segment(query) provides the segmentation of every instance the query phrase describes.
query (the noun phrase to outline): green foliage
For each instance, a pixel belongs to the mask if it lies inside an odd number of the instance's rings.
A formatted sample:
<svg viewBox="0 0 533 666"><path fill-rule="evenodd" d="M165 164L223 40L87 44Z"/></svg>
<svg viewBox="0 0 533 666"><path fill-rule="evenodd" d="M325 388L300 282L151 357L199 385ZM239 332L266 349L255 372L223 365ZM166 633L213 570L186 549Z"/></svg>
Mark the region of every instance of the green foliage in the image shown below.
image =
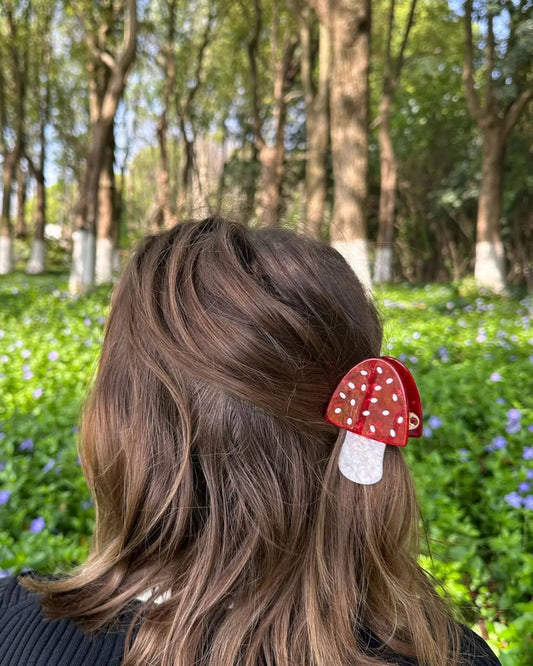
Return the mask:
<svg viewBox="0 0 533 666"><path fill-rule="evenodd" d="M467 284L458 287L390 288L376 294L387 327L383 353L395 354L409 365L419 385L424 406L425 436L411 441L404 452L417 484L428 537L420 562L450 596L466 622L483 627L505 666L525 666L533 661L533 605L530 594L533 588L533 492L527 484L533 485L533 411L529 399L532 392L533 334L531 328L533 305L530 298L519 301L482 298ZM105 286L84 297L69 297L65 290L66 282L50 276L39 277L16 274L1 282L0 343L0 571L17 572L28 566L42 571L63 570L86 559L95 516L78 461L75 445L79 407L94 375L110 293Z"/></svg>
<svg viewBox="0 0 533 666"><path fill-rule="evenodd" d="M429 538L423 564L439 579L459 607L465 620L471 624L478 621L488 632L493 647L513 655L505 664L530 664L533 656L533 621L531 595L533 587L533 413L529 399L532 392L533 337L531 328L533 304L530 298L521 301L489 299L472 292L470 287L458 289L451 287L412 289L398 288L380 292L383 316L387 319L386 352L397 356L410 366L419 386L424 406L425 436L420 440L410 440L405 454L415 479Z"/></svg>

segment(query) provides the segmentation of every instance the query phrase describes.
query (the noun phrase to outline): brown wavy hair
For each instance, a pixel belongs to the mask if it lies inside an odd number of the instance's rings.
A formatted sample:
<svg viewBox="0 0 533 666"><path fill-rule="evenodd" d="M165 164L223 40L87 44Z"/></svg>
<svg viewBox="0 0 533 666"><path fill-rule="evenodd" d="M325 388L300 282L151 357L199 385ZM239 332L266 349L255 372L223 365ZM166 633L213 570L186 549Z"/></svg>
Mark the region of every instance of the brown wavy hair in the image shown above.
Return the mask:
<svg viewBox="0 0 533 666"><path fill-rule="evenodd" d="M137 603L126 640L124 666L349 666L387 663L387 651L372 650L374 636L385 646L429 666L457 664L458 632L446 607L417 563L419 514L413 485L399 448L386 446L383 481L371 486L354 485L338 472L337 461L344 433L323 419L328 400L343 374L362 359L379 356L383 330L374 306L341 254L318 241L281 229L252 229L215 217L200 221L184 223L142 239L114 291L96 378L81 412L80 458L96 506L96 525L88 561L60 580L22 579L25 586L38 592L47 618L71 618L85 631L94 632L111 624L147 588L169 593L163 603Z"/></svg>

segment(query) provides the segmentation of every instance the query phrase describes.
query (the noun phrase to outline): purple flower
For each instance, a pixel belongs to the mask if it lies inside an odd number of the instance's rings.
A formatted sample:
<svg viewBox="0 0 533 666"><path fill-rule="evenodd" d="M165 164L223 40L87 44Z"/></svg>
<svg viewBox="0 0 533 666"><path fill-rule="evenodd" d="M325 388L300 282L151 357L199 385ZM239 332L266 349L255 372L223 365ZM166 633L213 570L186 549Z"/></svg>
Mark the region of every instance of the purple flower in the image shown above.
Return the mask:
<svg viewBox="0 0 533 666"><path fill-rule="evenodd" d="M506 403L505 399L501 397L500 397L496 399L496 403L502 405Z"/></svg>
<svg viewBox="0 0 533 666"><path fill-rule="evenodd" d="M83 322L86 326L90 326L91 324L91 319L87 317L87 318L84 319Z"/></svg>
<svg viewBox="0 0 533 666"><path fill-rule="evenodd" d="M24 440L23 441L19 446L20 447L18 447L20 451L29 450L33 450L33 446L34 446L32 438L28 438Z"/></svg>
<svg viewBox="0 0 533 666"><path fill-rule="evenodd" d="M24 358L27 358L31 356L31 351L27 349L23 349L21 352L21 356Z"/></svg>
<svg viewBox="0 0 533 666"><path fill-rule="evenodd" d="M429 425L425 425L423 428L423 436L427 437L431 437L432 435L432 430L430 426Z"/></svg>
<svg viewBox="0 0 533 666"><path fill-rule="evenodd" d="M30 371L26 371L24 374L24 379L27 380L31 379L34 376L32 372Z"/></svg>
<svg viewBox="0 0 533 666"><path fill-rule="evenodd" d="M507 418L511 421L516 421L520 420L521 416L521 412L520 409L512 408L514 409L510 409L507 413Z"/></svg>
<svg viewBox="0 0 533 666"><path fill-rule="evenodd" d="M0 493L0 504L5 504L8 502L11 492L8 490L1 490Z"/></svg>
<svg viewBox="0 0 533 666"><path fill-rule="evenodd" d="M40 517L37 518L31 521L30 527L30 531L36 533L40 533L45 527L46 526L44 518L40 516Z"/></svg>
<svg viewBox="0 0 533 666"><path fill-rule="evenodd" d="M515 508L519 508L522 504L523 502L523 498L515 491L514 491L504 496L507 503L511 506Z"/></svg>
<svg viewBox="0 0 533 666"><path fill-rule="evenodd" d="M42 396L43 392L42 388L38 388L34 390L33 395L34 398L38 398Z"/></svg>
<svg viewBox="0 0 533 666"><path fill-rule="evenodd" d="M476 338L476 342L481 343L485 341L486 341L487 337L485 332L481 329L480 329Z"/></svg>
<svg viewBox="0 0 533 666"><path fill-rule="evenodd" d="M437 429L441 427L442 423L440 417L436 416L431 416L428 421L428 425L429 425L431 429Z"/></svg>
<svg viewBox="0 0 533 666"><path fill-rule="evenodd" d="M0 432L0 441L1 441L5 438L6 434L4 432Z"/></svg>
<svg viewBox="0 0 533 666"><path fill-rule="evenodd" d="M529 432L533 432L533 424L529 425L528 426L528 430Z"/></svg>
<svg viewBox="0 0 533 666"><path fill-rule="evenodd" d="M5 355L0 356L0 362L4 363L4 364L8 362L9 361L9 357L8 356L4 354Z"/></svg>
<svg viewBox="0 0 533 666"><path fill-rule="evenodd" d="M421 338L421 333L417 331L416 330L413 334L413 339L418 340Z"/></svg>
<svg viewBox="0 0 533 666"><path fill-rule="evenodd" d="M528 446L530 447L524 447L523 449L523 453L522 458L525 460L533 459L533 446Z"/></svg>
<svg viewBox="0 0 533 666"><path fill-rule="evenodd" d="M531 480L533 480L533 469L530 469L526 470L526 479Z"/></svg>
<svg viewBox="0 0 533 666"><path fill-rule="evenodd" d="M86 510L93 506L93 504L94 504L92 499L88 499L90 500L83 501L81 504L82 508L85 510Z"/></svg>
<svg viewBox="0 0 533 666"><path fill-rule="evenodd" d="M520 431L521 430L521 426L520 422L509 422L506 428L506 432L509 434L514 434Z"/></svg>
<svg viewBox="0 0 533 666"><path fill-rule="evenodd" d="M54 466L55 465L55 461L54 459L50 459L48 463L44 466L42 470L43 472L47 472L51 470Z"/></svg>
<svg viewBox="0 0 533 666"><path fill-rule="evenodd" d="M496 372L493 372L490 377L490 381L494 382L498 382L502 380L502 377L500 373Z"/></svg>
<svg viewBox="0 0 533 666"><path fill-rule="evenodd" d="M461 462L465 462L468 461L469 457L469 453L468 449L464 448L460 448L458 452L459 454L459 458Z"/></svg>
<svg viewBox="0 0 533 666"><path fill-rule="evenodd" d="M492 441L493 449L501 449L505 447L507 443L506 438L503 436L496 436Z"/></svg>
<svg viewBox="0 0 533 666"><path fill-rule="evenodd" d="M88 347L89 346L92 344L92 340L88 339L84 341L84 345Z"/></svg>
<svg viewBox="0 0 533 666"><path fill-rule="evenodd" d="M11 573L12 573L10 569L6 569L4 570L0 570L0 578L3 578L11 575Z"/></svg>
<svg viewBox="0 0 533 666"><path fill-rule="evenodd" d="M58 359L59 355L57 351L53 350L55 351L51 351L48 355L48 359L51 361L54 361Z"/></svg>
<svg viewBox="0 0 533 666"><path fill-rule="evenodd" d="M102 325L105 323L105 317L101 316L97 320L99 324Z"/></svg>
<svg viewBox="0 0 533 666"><path fill-rule="evenodd" d="M519 485L519 492L524 493L528 492L530 488L530 483L526 482L521 482Z"/></svg>
<svg viewBox="0 0 533 666"><path fill-rule="evenodd" d="M2 461L0 461L0 472L5 470L6 468L6 463Z"/></svg>
<svg viewBox="0 0 533 666"><path fill-rule="evenodd" d="M524 507L528 509L533 511L533 495L529 495L524 498L523 503Z"/></svg>

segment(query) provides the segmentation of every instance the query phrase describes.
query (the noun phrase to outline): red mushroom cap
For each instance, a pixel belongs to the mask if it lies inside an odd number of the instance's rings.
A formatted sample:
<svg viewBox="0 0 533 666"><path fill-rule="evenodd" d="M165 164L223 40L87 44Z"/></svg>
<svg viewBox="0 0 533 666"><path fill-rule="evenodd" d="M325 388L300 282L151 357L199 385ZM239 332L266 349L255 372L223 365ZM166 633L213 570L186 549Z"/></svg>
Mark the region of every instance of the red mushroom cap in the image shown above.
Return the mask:
<svg viewBox="0 0 533 666"><path fill-rule="evenodd" d="M350 370L343 378L335 390L328 406L325 419L339 427L369 439L397 446L405 446L409 436L420 436L422 428L422 412L418 390L415 381L407 367L392 357L366 359ZM419 421L410 431L410 416L412 412Z"/></svg>

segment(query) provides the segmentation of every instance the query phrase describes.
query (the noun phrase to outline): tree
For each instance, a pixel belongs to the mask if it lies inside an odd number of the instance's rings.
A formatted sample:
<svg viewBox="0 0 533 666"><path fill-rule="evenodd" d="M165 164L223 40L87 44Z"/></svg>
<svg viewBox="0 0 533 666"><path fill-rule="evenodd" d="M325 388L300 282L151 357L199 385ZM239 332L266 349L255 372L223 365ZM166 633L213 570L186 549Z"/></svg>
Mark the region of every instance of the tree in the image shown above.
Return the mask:
<svg viewBox="0 0 533 666"><path fill-rule="evenodd" d="M79 196L74 244L72 266L69 284L70 292L77 293L85 291L95 280L95 248L99 203L98 194L100 180L107 153L108 160L113 141L114 118L126 84L127 76L135 59L137 39L137 0L127 0L122 44L119 54L113 57L106 41L111 25L89 23L83 8L77 12L84 25L86 42L91 56L89 64L90 82L93 87L93 93L91 97L91 127L84 181ZM110 276L113 259L114 244L109 224L101 224L99 234L99 252L102 257L101 282Z"/></svg>
<svg viewBox="0 0 533 666"><path fill-rule="evenodd" d="M369 0L316 0L311 3L316 9L321 22L329 27L331 41L333 46L330 88L330 126L334 187L334 202L331 235L332 244L345 256L365 285L371 284L367 243L366 219L368 156L369 57L371 9Z"/></svg>
<svg viewBox="0 0 533 666"><path fill-rule="evenodd" d="M380 177L379 224L373 278L376 283L388 282L392 281L392 248L397 177L397 163L391 135L391 107L396 90L398 86L403 65L405 51L413 21L417 0L410 0L410 7L400 47L396 56L393 55L393 36L395 28L395 0L389 0L388 24L385 46L382 86L377 120L380 152Z"/></svg>
<svg viewBox="0 0 533 666"><path fill-rule="evenodd" d="M280 20L280 8L276 0L272 3L273 19L270 25L270 50L273 79L272 83L273 91L272 127L270 138L266 138L264 123L260 110L261 93L258 72L258 56L260 39L263 22L263 8L260 0L254 0L254 26L248 42L248 52L250 71L250 86L252 101L252 127L261 168L260 179L260 191L256 196L257 204L256 208L257 216L268 226L275 226L279 224L282 207L282 188L284 172L285 148L285 131L287 107L287 95L294 81L298 68L295 53L297 38L292 32L292 26L285 21L283 26Z"/></svg>
<svg viewBox="0 0 533 666"><path fill-rule="evenodd" d="M294 2L292 6L294 12L298 14L301 51L301 61L300 70L305 102L306 144L305 201L303 212L303 225L306 230L317 238L326 238L328 231L325 218L325 208L327 193L327 164L329 145L329 84L331 61L331 47L329 31L323 23L319 23L318 46L318 80L315 84L313 73L315 66L313 48L313 29L316 19L315 13L303 2Z"/></svg>
<svg viewBox="0 0 533 666"><path fill-rule="evenodd" d="M30 11L29 5L15 2L7 2L4 7L5 23L1 23L2 37L1 42L5 42L7 53L2 49L0 53L0 70L3 70L3 60L10 62L6 69L10 76L10 80L6 82L3 73L0 77L0 151L3 159L2 166L2 200L0 216L0 274L8 274L13 268L11 219L10 221L12 187L14 176L23 150L24 135L25 104L27 88L26 78L29 40L27 35Z"/></svg>
<svg viewBox="0 0 533 666"><path fill-rule="evenodd" d="M36 28L36 32L39 34L38 47L35 52L34 77L32 88L37 94L32 96L36 105L36 137L30 146L30 135L24 147L24 154L36 183L36 201L34 223L34 238L30 257L26 269L26 273L37 274L45 271L45 246L46 204L45 168L46 158L46 129L50 120L51 92L51 47L50 38L53 7L46 4L40 7ZM36 157L34 151L38 153Z"/></svg>
<svg viewBox="0 0 533 666"><path fill-rule="evenodd" d="M481 180L478 200L475 275L478 284L498 293L505 292L504 250L500 233L505 155L508 139L533 95L530 65L531 23L531 4L524 0L479 1L476 8L476 16L484 23L485 33L480 39L484 42L483 68L484 85L476 84L475 64L478 59L472 24L474 12L473 0L466 0L464 7L464 18L465 32L463 82L468 109L477 126L482 141L482 157ZM495 32L495 20L507 19L507 36L497 40Z"/></svg>

